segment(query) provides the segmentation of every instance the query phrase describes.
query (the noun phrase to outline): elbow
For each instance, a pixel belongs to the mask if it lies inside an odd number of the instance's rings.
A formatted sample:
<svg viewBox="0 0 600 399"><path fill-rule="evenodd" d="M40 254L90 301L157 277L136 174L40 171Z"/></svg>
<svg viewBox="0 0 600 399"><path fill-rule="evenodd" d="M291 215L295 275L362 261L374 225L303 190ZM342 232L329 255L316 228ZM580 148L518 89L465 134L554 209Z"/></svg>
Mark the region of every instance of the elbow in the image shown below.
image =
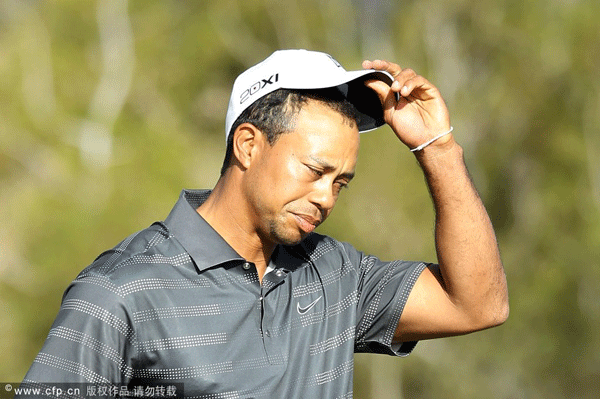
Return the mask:
<svg viewBox="0 0 600 399"><path fill-rule="evenodd" d="M495 324L492 326L498 326L504 323L508 319L510 311L509 298L508 290L506 284L505 280L503 289L498 297L497 303L495 307L496 311L495 312L495 318L494 316Z"/></svg>
<svg viewBox="0 0 600 399"><path fill-rule="evenodd" d="M499 326L505 323L509 316L509 310L510 312L508 300L507 302L506 300L505 303L498 307L498 308L495 313L491 319L489 327L494 327Z"/></svg>
<svg viewBox="0 0 600 399"><path fill-rule="evenodd" d="M482 317L481 322L482 322L481 329L493 328L502 325L508 319L510 310L508 298L497 304L487 311L485 317Z"/></svg>
<svg viewBox="0 0 600 399"><path fill-rule="evenodd" d="M507 321L509 314L509 306L508 299L500 301L494 301L486 306L477 308L477 310L473 309L473 311L466 321L465 332L470 333L487 329L499 326Z"/></svg>
<svg viewBox="0 0 600 399"><path fill-rule="evenodd" d="M506 322L509 316L510 308L508 291L505 278L503 284L495 290L491 290L488 294L488 299L484 303L488 304L483 312L484 315L483 320L485 324L484 328L490 328L499 326Z"/></svg>
<svg viewBox="0 0 600 399"><path fill-rule="evenodd" d="M496 325L500 325L504 323L508 319L510 311L510 307L509 302L507 297L503 304L499 313L499 318L498 316L499 323Z"/></svg>

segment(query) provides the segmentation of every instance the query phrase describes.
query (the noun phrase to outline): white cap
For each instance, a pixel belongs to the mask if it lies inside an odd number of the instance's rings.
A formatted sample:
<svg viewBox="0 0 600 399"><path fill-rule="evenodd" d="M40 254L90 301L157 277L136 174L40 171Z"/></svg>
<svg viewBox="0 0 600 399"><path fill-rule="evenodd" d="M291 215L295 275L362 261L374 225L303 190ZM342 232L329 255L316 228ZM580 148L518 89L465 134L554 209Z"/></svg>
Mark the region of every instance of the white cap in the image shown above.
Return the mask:
<svg viewBox="0 0 600 399"><path fill-rule="evenodd" d="M292 49L277 51L263 61L240 74L235 81L233 87L226 118L226 139L233 124L243 111L260 98L278 89L314 89L338 87L340 91L357 109L359 117L359 131L364 132L372 130L384 124L382 107L380 101L375 92L364 85L365 80L377 79L385 82L390 86L394 80L388 72L371 70L347 71L332 57L328 54L314 51Z"/></svg>

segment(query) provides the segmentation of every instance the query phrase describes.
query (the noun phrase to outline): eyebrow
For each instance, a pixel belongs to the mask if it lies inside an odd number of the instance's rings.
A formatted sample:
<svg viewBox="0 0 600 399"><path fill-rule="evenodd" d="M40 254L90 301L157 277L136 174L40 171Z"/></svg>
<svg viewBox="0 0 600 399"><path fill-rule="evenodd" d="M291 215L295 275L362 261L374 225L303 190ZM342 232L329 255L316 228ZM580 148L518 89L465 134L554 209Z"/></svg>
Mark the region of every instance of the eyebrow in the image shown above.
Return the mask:
<svg viewBox="0 0 600 399"><path fill-rule="evenodd" d="M335 167L326 161L318 157L312 155L308 157L315 162L326 171L331 171L335 169ZM341 177L348 180L349 181L353 179L356 173L352 172L347 172L339 175L339 177Z"/></svg>

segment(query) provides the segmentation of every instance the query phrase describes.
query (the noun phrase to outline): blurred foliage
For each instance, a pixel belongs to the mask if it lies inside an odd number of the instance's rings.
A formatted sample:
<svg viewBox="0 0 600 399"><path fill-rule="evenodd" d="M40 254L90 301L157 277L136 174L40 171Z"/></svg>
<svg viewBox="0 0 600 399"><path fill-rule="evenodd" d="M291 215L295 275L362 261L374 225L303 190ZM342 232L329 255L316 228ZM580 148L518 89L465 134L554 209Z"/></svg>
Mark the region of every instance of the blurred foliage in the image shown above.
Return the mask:
<svg viewBox="0 0 600 399"><path fill-rule="evenodd" d="M600 389L600 160L600 4L595 0L450 0L445 2L374 0L232 0L187 2L172 0L134 0L70 1L0 0L0 345L0 381L20 381L41 346L58 309L62 292L77 273L100 253L133 232L167 216L181 188L212 187L216 181L224 150L224 120L231 83L238 73L280 48L302 47L331 53L348 69L358 69L363 58L387 58L414 69L438 85L450 107L456 138L463 145L468 165L496 227L508 276L512 315L502 327L466 336L422 342L408 359L357 355L355 393L356 398L596 398ZM357 176L322 231L386 259L398 258L434 260L432 211L422 175L413 158L386 127L363 136Z"/></svg>

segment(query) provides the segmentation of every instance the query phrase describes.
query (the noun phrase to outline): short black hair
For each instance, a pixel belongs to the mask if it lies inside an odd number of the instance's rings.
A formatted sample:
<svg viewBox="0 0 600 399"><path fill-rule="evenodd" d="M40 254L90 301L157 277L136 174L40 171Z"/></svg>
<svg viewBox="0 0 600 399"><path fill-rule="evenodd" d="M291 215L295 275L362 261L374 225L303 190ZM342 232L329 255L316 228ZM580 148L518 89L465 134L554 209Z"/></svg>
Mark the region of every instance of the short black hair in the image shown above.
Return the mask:
<svg viewBox="0 0 600 399"><path fill-rule="evenodd" d="M279 89L262 97L242 112L233 124L228 136L225 156L221 171L222 175L230 165L233 151L233 136L237 127L244 123L250 123L260 130L265 134L270 145L274 145L280 135L292 131L294 127L294 116L298 114L304 105L310 100L319 101L342 115L345 120L358 126L359 122L359 117L355 108L337 88L333 88L305 90L287 89Z"/></svg>

